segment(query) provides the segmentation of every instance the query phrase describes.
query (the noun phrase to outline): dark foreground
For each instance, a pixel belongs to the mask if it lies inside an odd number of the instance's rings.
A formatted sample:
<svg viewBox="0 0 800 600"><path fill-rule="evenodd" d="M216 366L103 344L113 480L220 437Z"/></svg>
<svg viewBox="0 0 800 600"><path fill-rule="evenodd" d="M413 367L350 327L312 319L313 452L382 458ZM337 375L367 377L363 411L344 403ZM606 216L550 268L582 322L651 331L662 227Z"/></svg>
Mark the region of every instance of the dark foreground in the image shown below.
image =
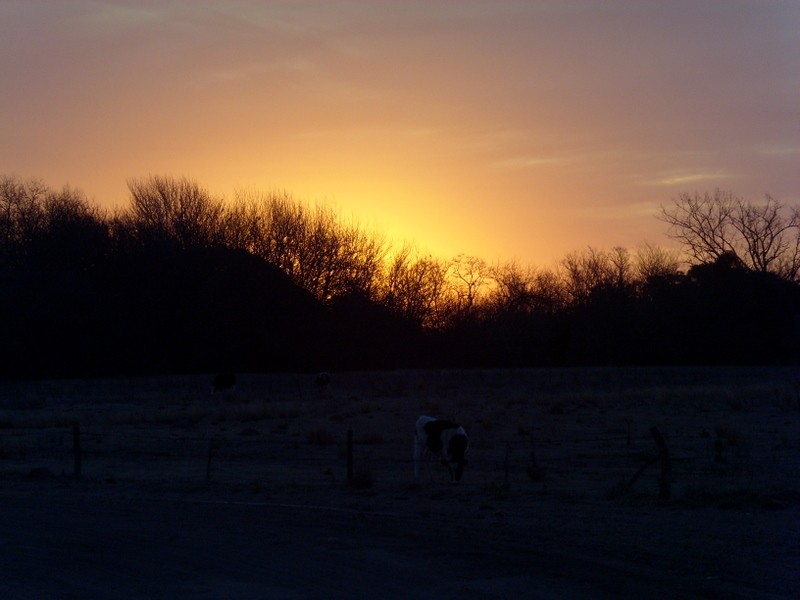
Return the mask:
<svg viewBox="0 0 800 600"><path fill-rule="evenodd" d="M388 501L340 493L314 504L301 504L302 495L272 499L266 494L197 492L167 495L105 489L89 485L46 482L32 486L16 484L3 492L0 516L0 593L3 598L398 598L658 598L793 598L800 589L800 560L797 535L800 512L796 509L733 511L566 501L543 497L510 498L491 504L474 505L463 488L409 489Z"/></svg>
<svg viewBox="0 0 800 600"><path fill-rule="evenodd" d="M795 371L640 371L589 370L585 371L408 372L340 374L322 391L304 376L242 376L235 392L209 396L207 379L49 382L0 386L0 598L125 599L133 598L364 599L623 598L787 599L800 597L800 392ZM442 469L412 485L413 424L420 413L459 419L470 436L469 462L461 484L451 485ZM672 460L671 498L660 500L657 463L625 490L636 472L656 455L652 426L664 433ZM82 424L83 459L81 479L73 477L71 423ZM348 429L355 432L356 479L347 486L343 445ZM540 472L531 468L534 449Z"/></svg>

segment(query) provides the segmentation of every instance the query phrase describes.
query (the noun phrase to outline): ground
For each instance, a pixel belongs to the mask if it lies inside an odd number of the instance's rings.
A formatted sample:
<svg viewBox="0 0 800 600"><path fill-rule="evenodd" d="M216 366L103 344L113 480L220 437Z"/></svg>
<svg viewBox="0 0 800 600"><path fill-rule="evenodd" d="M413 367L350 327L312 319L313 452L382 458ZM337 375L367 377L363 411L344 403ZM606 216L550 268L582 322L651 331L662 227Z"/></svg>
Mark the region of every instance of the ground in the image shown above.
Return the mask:
<svg viewBox="0 0 800 600"><path fill-rule="evenodd" d="M236 390L211 396L209 377L4 383L0 387L0 595L4 598L509 598L796 598L800 589L800 403L796 369L577 369L504 371L409 371L333 374L329 386L319 389L312 375L239 375ZM412 480L413 425L420 413L458 420L470 435L469 463L462 482L452 485L445 469L435 463L417 483ZM651 427L663 433L671 462L668 498L660 497L661 465ZM75 476L73 425L78 423L81 476ZM348 483L347 430L353 430L352 473Z"/></svg>

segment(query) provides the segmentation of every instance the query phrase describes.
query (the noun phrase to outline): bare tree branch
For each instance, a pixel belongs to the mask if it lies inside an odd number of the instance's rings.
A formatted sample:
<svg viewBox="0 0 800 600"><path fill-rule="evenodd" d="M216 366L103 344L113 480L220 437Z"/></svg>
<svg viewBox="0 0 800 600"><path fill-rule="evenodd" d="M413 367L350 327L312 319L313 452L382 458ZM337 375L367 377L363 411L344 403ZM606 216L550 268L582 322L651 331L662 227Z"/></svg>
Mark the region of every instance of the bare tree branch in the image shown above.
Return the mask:
<svg viewBox="0 0 800 600"><path fill-rule="evenodd" d="M736 197L730 192L717 190L712 194L682 194L668 207L662 207L659 218L670 226L668 235L681 243L692 260L698 264L712 263L724 255L734 255L748 268L754 271L774 273L787 280L796 281L800 272L800 219L796 208L790 210L782 203L766 194L764 203L756 204Z"/></svg>

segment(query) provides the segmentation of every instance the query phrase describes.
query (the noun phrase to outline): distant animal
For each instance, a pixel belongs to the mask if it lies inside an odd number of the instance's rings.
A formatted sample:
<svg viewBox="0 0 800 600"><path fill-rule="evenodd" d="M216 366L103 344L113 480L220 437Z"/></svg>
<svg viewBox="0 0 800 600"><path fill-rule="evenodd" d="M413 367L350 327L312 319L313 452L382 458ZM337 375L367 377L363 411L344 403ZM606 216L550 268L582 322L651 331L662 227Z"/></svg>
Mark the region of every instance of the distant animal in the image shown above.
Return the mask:
<svg viewBox="0 0 800 600"><path fill-rule="evenodd" d="M330 374L326 372L321 372L316 375L315 382L316 386L321 390L325 389L330 383Z"/></svg>
<svg viewBox="0 0 800 600"><path fill-rule="evenodd" d="M224 373L220 373L215 376L212 381L211 392L212 394L229 390L235 390L236 384L236 376L234 373L226 372Z"/></svg>
<svg viewBox="0 0 800 600"><path fill-rule="evenodd" d="M426 456L439 460L448 469L452 482L457 482L461 480L464 468L467 463L465 456L469 446L468 438L463 427L451 421L433 418L428 416L420 416L416 422L415 433L414 460L414 475L415 481L419 479L420 461ZM428 468L430 473L430 462Z"/></svg>

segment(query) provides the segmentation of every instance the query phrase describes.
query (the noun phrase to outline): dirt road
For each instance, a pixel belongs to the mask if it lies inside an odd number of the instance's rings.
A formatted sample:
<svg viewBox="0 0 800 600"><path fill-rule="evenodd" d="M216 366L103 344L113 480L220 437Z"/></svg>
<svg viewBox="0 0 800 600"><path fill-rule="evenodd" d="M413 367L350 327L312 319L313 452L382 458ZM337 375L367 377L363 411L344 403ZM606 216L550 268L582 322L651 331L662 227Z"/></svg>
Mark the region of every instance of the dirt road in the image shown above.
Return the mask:
<svg viewBox="0 0 800 600"><path fill-rule="evenodd" d="M615 506L532 497L507 498L493 504L471 505L468 490L450 488L397 490L393 497L355 496L345 491L326 495L325 504L300 504L304 497L208 493L155 494L87 485L51 483L15 487L0 494L3 509L0 515L0 594L5 598L420 598L622 598L626 597L793 598L800 577L799 562L758 555L758 548L797 549L797 511L726 512L714 510L705 515L663 507ZM705 535L705 530L734 532L714 539ZM753 551L737 556L748 545Z"/></svg>

